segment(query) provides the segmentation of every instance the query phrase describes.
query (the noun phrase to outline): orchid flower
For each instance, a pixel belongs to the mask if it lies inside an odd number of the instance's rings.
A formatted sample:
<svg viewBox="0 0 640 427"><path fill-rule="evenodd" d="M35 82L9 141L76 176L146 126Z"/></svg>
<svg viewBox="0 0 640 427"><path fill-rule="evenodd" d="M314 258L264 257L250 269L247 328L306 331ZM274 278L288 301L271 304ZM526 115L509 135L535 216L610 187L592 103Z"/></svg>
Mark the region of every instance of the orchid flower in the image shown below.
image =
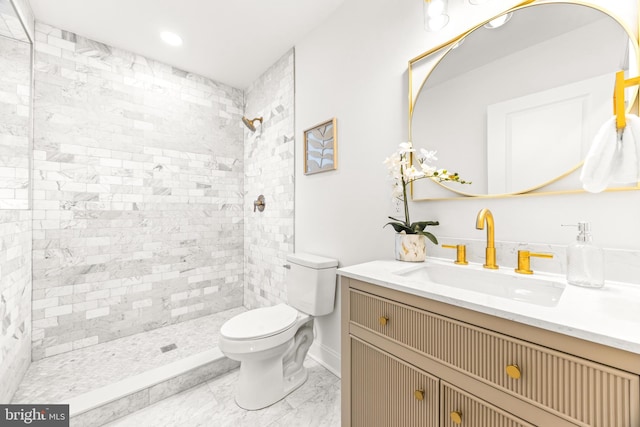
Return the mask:
<svg viewBox="0 0 640 427"><path fill-rule="evenodd" d="M437 161L436 151L420 149L420 155L415 155L416 151L411 142L401 142L398 150L389 157L385 159L384 163L387 167L392 186L392 197L403 202L405 216L404 221L390 216L393 221L386 224L392 226L398 233L403 232L407 234L418 234L423 235L430 239L433 243L437 244L437 237L424 230L428 226L440 225L438 221L423 221L410 223L407 195L407 185L419 179L429 178L437 182L452 181L464 184L471 184L471 182L462 180L457 173L451 173L442 168L439 169L430 163ZM414 158L414 163L410 162L412 154Z"/></svg>

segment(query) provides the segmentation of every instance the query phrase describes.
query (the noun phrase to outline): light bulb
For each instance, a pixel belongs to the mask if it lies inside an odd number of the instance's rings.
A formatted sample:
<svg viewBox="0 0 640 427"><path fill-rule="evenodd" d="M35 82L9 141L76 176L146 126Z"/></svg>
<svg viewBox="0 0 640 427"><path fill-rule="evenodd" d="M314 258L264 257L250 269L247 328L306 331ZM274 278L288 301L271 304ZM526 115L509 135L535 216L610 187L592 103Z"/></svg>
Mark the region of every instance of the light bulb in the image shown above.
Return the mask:
<svg viewBox="0 0 640 427"><path fill-rule="evenodd" d="M510 20L512 13L508 13L506 14L498 17L488 22L488 23L484 25L484 27L490 29L494 29L500 27Z"/></svg>
<svg viewBox="0 0 640 427"><path fill-rule="evenodd" d="M436 17L444 14L445 10L445 6L444 1L440 0L432 0L428 5L428 16L432 17Z"/></svg>
<svg viewBox="0 0 640 427"><path fill-rule="evenodd" d="M447 8L448 0L423 0L424 18L424 23L426 31L437 31L446 26L449 21L449 17L447 14Z"/></svg>
<svg viewBox="0 0 640 427"><path fill-rule="evenodd" d="M454 44L451 48L451 49L455 49L460 47L464 42L464 38L462 38Z"/></svg>
<svg viewBox="0 0 640 427"><path fill-rule="evenodd" d="M449 20L449 16L447 15L441 15L430 18L428 21L428 26L430 30L435 31L439 30L445 27Z"/></svg>
<svg viewBox="0 0 640 427"><path fill-rule="evenodd" d="M168 31L162 31L160 34L161 39L166 43L172 46L178 46L182 45L182 38L178 35L172 32Z"/></svg>

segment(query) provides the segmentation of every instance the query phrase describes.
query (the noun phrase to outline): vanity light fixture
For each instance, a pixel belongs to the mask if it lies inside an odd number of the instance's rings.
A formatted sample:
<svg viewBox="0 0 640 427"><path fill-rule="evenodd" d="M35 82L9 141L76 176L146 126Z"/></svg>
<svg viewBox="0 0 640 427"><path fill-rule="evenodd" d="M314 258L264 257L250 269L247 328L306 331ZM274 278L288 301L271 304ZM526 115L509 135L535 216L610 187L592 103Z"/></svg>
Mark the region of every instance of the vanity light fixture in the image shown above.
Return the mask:
<svg viewBox="0 0 640 427"><path fill-rule="evenodd" d="M424 24L426 31L437 31L445 27L449 21L448 10L448 0L423 0Z"/></svg>
<svg viewBox="0 0 640 427"><path fill-rule="evenodd" d="M490 29L495 29L500 27L507 23L511 18L512 16L512 12L505 14L498 17L490 21L486 24L485 23L484 27Z"/></svg>
<svg viewBox="0 0 640 427"><path fill-rule="evenodd" d="M181 37L175 33L174 33L170 31L163 31L161 32L160 33L160 38L166 43L171 46L178 47L176 46L181 46L183 42Z"/></svg>

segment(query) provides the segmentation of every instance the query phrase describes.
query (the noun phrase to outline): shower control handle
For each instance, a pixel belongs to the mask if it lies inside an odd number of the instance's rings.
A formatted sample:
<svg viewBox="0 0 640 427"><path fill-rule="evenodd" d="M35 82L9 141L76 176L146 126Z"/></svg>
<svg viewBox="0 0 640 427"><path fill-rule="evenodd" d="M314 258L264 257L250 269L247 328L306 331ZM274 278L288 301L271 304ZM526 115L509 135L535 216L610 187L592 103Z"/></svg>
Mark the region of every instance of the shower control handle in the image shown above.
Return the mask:
<svg viewBox="0 0 640 427"><path fill-rule="evenodd" d="M259 195L257 199L257 200L254 201L254 212L256 211L256 207L257 208L259 212L263 212L266 206L265 199L264 195Z"/></svg>

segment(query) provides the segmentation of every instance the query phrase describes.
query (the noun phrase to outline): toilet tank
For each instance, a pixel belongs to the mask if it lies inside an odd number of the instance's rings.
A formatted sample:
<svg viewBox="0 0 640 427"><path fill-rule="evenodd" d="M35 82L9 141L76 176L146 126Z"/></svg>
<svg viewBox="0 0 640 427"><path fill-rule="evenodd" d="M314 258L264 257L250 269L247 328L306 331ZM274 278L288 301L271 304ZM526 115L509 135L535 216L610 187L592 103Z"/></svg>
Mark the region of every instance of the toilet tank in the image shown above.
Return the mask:
<svg viewBox="0 0 640 427"><path fill-rule="evenodd" d="M331 313L334 309L336 285L336 272L338 261L333 259L311 254L297 253L287 255L287 265L290 267L286 276L287 295L289 305L309 315L320 316Z"/></svg>

